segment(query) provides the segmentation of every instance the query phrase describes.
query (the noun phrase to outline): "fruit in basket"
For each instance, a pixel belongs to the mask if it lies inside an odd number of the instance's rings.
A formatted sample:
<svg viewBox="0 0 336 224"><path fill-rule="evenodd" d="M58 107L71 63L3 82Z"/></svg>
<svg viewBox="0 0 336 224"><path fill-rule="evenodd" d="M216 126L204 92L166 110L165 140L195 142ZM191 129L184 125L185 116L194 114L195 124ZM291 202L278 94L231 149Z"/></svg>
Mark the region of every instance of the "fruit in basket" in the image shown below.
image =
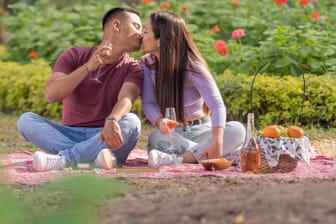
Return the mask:
<svg viewBox="0 0 336 224"><path fill-rule="evenodd" d="M296 138L300 138L304 137L304 132L302 128L297 126L289 126L287 129L288 135L289 137Z"/></svg>
<svg viewBox="0 0 336 224"><path fill-rule="evenodd" d="M231 166L232 165L232 161L228 160L224 158L218 158L216 159L212 159L202 160L201 163L204 168L204 169L208 170L212 170L212 171L216 170L220 170L225 169Z"/></svg>
<svg viewBox="0 0 336 224"><path fill-rule="evenodd" d="M264 137L273 138L280 138L281 135L280 130L276 125L272 125L265 127L263 131L263 135Z"/></svg>

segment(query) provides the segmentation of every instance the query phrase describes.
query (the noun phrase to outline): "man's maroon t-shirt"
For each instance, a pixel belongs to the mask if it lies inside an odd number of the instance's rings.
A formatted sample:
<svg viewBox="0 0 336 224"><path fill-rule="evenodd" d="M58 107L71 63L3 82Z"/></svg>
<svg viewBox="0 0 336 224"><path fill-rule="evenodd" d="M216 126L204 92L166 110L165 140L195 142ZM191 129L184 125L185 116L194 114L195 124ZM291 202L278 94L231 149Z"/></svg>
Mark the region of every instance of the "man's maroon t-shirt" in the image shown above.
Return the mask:
<svg viewBox="0 0 336 224"><path fill-rule="evenodd" d="M92 127L104 127L105 118L108 117L117 101L119 92L123 84L127 82L134 83L141 91L143 80L143 71L141 65L134 59L125 54L118 62L112 64L108 64L102 67L99 78L103 83L98 83L90 78L97 76L97 70L90 72L74 91L62 101L63 107L61 124L69 126ZM64 52L55 63L54 72L60 72L68 74L85 64L89 59L96 49L96 47L79 47L77 48L72 48Z"/></svg>

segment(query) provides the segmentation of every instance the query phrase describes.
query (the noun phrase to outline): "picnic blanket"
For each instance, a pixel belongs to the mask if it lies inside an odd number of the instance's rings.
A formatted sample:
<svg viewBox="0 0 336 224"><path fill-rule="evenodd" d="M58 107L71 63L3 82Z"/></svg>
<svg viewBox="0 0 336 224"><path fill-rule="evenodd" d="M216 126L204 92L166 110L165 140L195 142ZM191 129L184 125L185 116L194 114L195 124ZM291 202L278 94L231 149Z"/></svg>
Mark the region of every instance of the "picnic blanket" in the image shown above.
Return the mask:
<svg viewBox="0 0 336 224"><path fill-rule="evenodd" d="M124 167L133 168L129 170L125 169L117 169L107 170L94 168L86 170L76 170L66 169L58 171L36 172L32 172L32 153L28 151L17 153L2 155L0 161L4 167L1 170L2 182L9 184L17 184L32 185L55 181L56 180L61 177L87 172L87 173L109 177L140 178L165 178L188 177L202 177L237 178L258 178L262 177L285 178L328 178L336 176L336 159L327 157L320 154L316 149L312 156L310 164L300 160L295 170L291 172L287 173L257 174L247 174L240 172L236 166L232 166L226 170L208 171L204 170L201 164L185 164L166 166L162 166L157 169L147 169L147 151L139 149L133 149L129 156Z"/></svg>

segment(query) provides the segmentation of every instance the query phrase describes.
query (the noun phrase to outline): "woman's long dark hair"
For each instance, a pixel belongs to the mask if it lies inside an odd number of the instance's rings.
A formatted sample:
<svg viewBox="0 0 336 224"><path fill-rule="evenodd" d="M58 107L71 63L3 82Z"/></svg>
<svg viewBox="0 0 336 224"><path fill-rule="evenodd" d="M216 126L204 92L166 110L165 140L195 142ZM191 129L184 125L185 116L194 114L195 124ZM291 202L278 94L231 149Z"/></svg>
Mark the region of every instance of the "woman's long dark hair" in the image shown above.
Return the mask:
<svg viewBox="0 0 336 224"><path fill-rule="evenodd" d="M185 75L188 64L191 68L193 63L203 63L207 68L207 64L197 48L188 30L185 22L183 18L171 12L165 11L155 11L150 16L150 17L155 39L160 39L160 59L156 67L156 88L157 102L163 115L166 107L175 107L177 119L180 122L184 122L184 99L183 95L184 91L184 84L186 73Z"/></svg>

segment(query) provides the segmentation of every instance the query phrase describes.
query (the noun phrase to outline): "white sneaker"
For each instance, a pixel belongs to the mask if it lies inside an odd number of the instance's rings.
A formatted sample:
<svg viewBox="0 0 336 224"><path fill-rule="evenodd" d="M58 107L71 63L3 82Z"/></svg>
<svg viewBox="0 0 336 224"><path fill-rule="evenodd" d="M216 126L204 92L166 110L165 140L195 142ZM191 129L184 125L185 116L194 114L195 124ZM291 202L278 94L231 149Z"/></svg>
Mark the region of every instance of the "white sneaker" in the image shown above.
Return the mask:
<svg viewBox="0 0 336 224"><path fill-rule="evenodd" d="M41 151L38 151L34 153L33 158L32 169L35 171L39 172L44 171L55 170L59 170L66 167L66 163L67 163L65 158L61 156L57 155L48 154Z"/></svg>
<svg viewBox="0 0 336 224"><path fill-rule="evenodd" d="M156 168L160 166L172 165L181 164L183 160L183 158L175 155L176 154L168 154L154 149L150 151L148 157L148 163L149 167L153 167Z"/></svg>
<svg viewBox="0 0 336 224"><path fill-rule="evenodd" d="M95 166L106 169L111 169L115 167L116 167L116 160L115 156L111 153L110 149L106 148L102 150L101 150L97 156L94 162L95 164Z"/></svg>

